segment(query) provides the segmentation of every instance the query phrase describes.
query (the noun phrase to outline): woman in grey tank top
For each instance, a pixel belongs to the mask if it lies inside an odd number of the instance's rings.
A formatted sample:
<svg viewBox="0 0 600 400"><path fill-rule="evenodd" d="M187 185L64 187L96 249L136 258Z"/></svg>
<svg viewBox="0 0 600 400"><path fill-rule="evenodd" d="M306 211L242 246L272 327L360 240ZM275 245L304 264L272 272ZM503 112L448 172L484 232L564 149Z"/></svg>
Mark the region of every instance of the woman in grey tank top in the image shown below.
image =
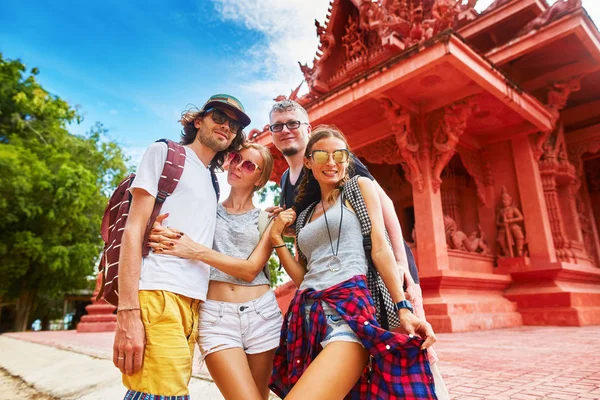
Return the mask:
<svg viewBox="0 0 600 400"><path fill-rule="evenodd" d="M274 368L270 387L276 394L289 400L297 399L386 398L435 398L432 376L426 356L422 350L434 343L435 337L430 325L417 317L408 308L403 308L405 297L393 252L386 240L381 206L373 183L367 178L358 178L358 184L372 224L372 259L397 306L402 327L410 334L418 333L425 341L415 337L382 330L376 320L372 298L367 286L365 274L368 267L363 247L360 223L341 194L344 184L348 181L349 153L347 141L341 132L334 127L322 126L313 130L304 155L305 177L300 186L298 197L302 196L307 179L311 173L320 186L321 201L313 204L302 215L306 222L297 235L296 244L306 258L295 259L283 244L282 233L297 217L292 209L282 211L275 220L270 232L271 240L284 267L299 288L291 303L282 328L281 343L274 357ZM365 369L370 355L372 361L369 369Z"/></svg>
<svg viewBox="0 0 600 400"><path fill-rule="evenodd" d="M193 241L187 236L177 237L177 231L156 225L150 240L159 242L151 245L165 254L196 259L211 265L210 281L206 302L200 305L199 344L202 358L206 363L212 377L226 399L267 399L269 395L268 383L271 374L274 349L279 345L279 335L282 322L281 312L273 292L270 288L270 276L267 263L272 251L269 235L270 228L267 214L254 206L252 199L255 192L267 183L273 168L273 159L268 149L258 144L246 142L238 153L230 153L227 180L231 187L230 195L217 208L217 218L213 249L207 248Z"/></svg>

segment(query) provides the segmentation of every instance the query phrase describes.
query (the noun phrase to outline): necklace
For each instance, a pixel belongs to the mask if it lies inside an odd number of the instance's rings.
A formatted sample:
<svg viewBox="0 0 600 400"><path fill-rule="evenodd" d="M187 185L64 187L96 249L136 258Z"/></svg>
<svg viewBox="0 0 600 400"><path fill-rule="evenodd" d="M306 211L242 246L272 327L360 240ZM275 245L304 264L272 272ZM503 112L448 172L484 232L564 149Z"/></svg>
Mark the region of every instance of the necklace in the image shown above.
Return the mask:
<svg viewBox="0 0 600 400"><path fill-rule="evenodd" d="M339 252L339 247L341 234L341 230L343 219L343 196L342 194L340 209L340 221L337 241L336 250L334 251L333 243L330 232L325 208L322 199L321 204L324 211L324 215L332 253L333 255L329 258L328 263L328 269L332 272L338 272L341 268L341 259L337 256Z"/></svg>

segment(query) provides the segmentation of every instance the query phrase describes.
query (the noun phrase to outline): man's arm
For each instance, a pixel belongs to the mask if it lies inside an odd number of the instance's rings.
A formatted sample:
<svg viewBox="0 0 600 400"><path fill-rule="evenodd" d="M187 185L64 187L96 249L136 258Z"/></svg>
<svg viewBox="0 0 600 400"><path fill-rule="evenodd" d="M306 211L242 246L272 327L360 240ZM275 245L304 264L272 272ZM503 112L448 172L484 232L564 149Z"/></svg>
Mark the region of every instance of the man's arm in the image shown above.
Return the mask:
<svg viewBox="0 0 600 400"><path fill-rule="evenodd" d="M155 198L143 189L133 189L132 201L122 240L119 263L119 309L136 308L136 310L123 311L117 312L117 328L113 348L113 362L124 374L131 375L141 370L145 345L145 331L142 321L138 294L139 290L139 282L142 259L142 248L145 230L154 206Z"/></svg>
<svg viewBox="0 0 600 400"><path fill-rule="evenodd" d="M388 233L390 239L397 264L401 271L401 275L406 284L406 290L410 301L414 301L413 288L415 283L410 273L402 231L400 225L393 202L381 187L375 179L373 182L375 186L382 208L385 227Z"/></svg>

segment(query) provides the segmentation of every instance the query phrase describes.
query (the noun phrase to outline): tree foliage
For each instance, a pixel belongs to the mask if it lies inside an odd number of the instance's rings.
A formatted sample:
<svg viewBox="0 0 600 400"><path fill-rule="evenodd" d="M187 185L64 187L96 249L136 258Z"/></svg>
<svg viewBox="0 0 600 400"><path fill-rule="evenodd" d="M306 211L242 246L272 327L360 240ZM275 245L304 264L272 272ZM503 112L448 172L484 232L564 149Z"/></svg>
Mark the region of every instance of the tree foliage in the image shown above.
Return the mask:
<svg viewBox="0 0 600 400"><path fill-rule="evenodd" d="M24 65L19 61L4 59L0 52L0 277L0 300L17 302L17 330L22 330L27 326L30 310L39 298L55 298L70 290L82 288L87 284L86 277L93 273L94 265L101 249L100 226L108 192L126 173L125 160L120 148L114 143L103 140L104 128L98 123L85 137L68 133L68 124L82 121L77 111L62 100L43 89L34 77L38 71L33 68L28 74Z"/></svg>

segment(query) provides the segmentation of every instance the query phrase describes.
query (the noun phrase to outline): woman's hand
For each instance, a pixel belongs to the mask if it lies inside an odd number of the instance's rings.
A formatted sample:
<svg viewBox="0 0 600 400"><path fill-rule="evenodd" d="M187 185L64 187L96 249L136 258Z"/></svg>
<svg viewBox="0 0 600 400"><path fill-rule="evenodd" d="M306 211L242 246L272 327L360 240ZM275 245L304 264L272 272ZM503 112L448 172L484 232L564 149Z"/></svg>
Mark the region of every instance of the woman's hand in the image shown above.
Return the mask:
<svg viewBox="0 0 600 400"><path fill-rule="evenodd" d="M296 218L296 214L292 208L280 212L278 216L274 219L273 224L270 235L271 239L273 245L277 245L281 243L282 239L282 235L286 228L292 225Z"/></svg>
<svg viewBox="0 0 600 400"><path fill-rule="evenodd" d="M407 309L401 309L399 312L399 317L401 325L408 335L413 335L417 334L425 340L420 349L425 349L434 344L437 339L431 325L426 321L420 318L419 318Z"/></svg>
<svg viewBox="0 0 600 400"><path fill-rule="evenodd" d="M188 259L197 259L202 251L207 250L208 248L194 241L182 232L176 229L166 227L161 224L169 214L164 214L157 217L149 236L148 241L149 246L155 253L172 255Z"/></svg>

